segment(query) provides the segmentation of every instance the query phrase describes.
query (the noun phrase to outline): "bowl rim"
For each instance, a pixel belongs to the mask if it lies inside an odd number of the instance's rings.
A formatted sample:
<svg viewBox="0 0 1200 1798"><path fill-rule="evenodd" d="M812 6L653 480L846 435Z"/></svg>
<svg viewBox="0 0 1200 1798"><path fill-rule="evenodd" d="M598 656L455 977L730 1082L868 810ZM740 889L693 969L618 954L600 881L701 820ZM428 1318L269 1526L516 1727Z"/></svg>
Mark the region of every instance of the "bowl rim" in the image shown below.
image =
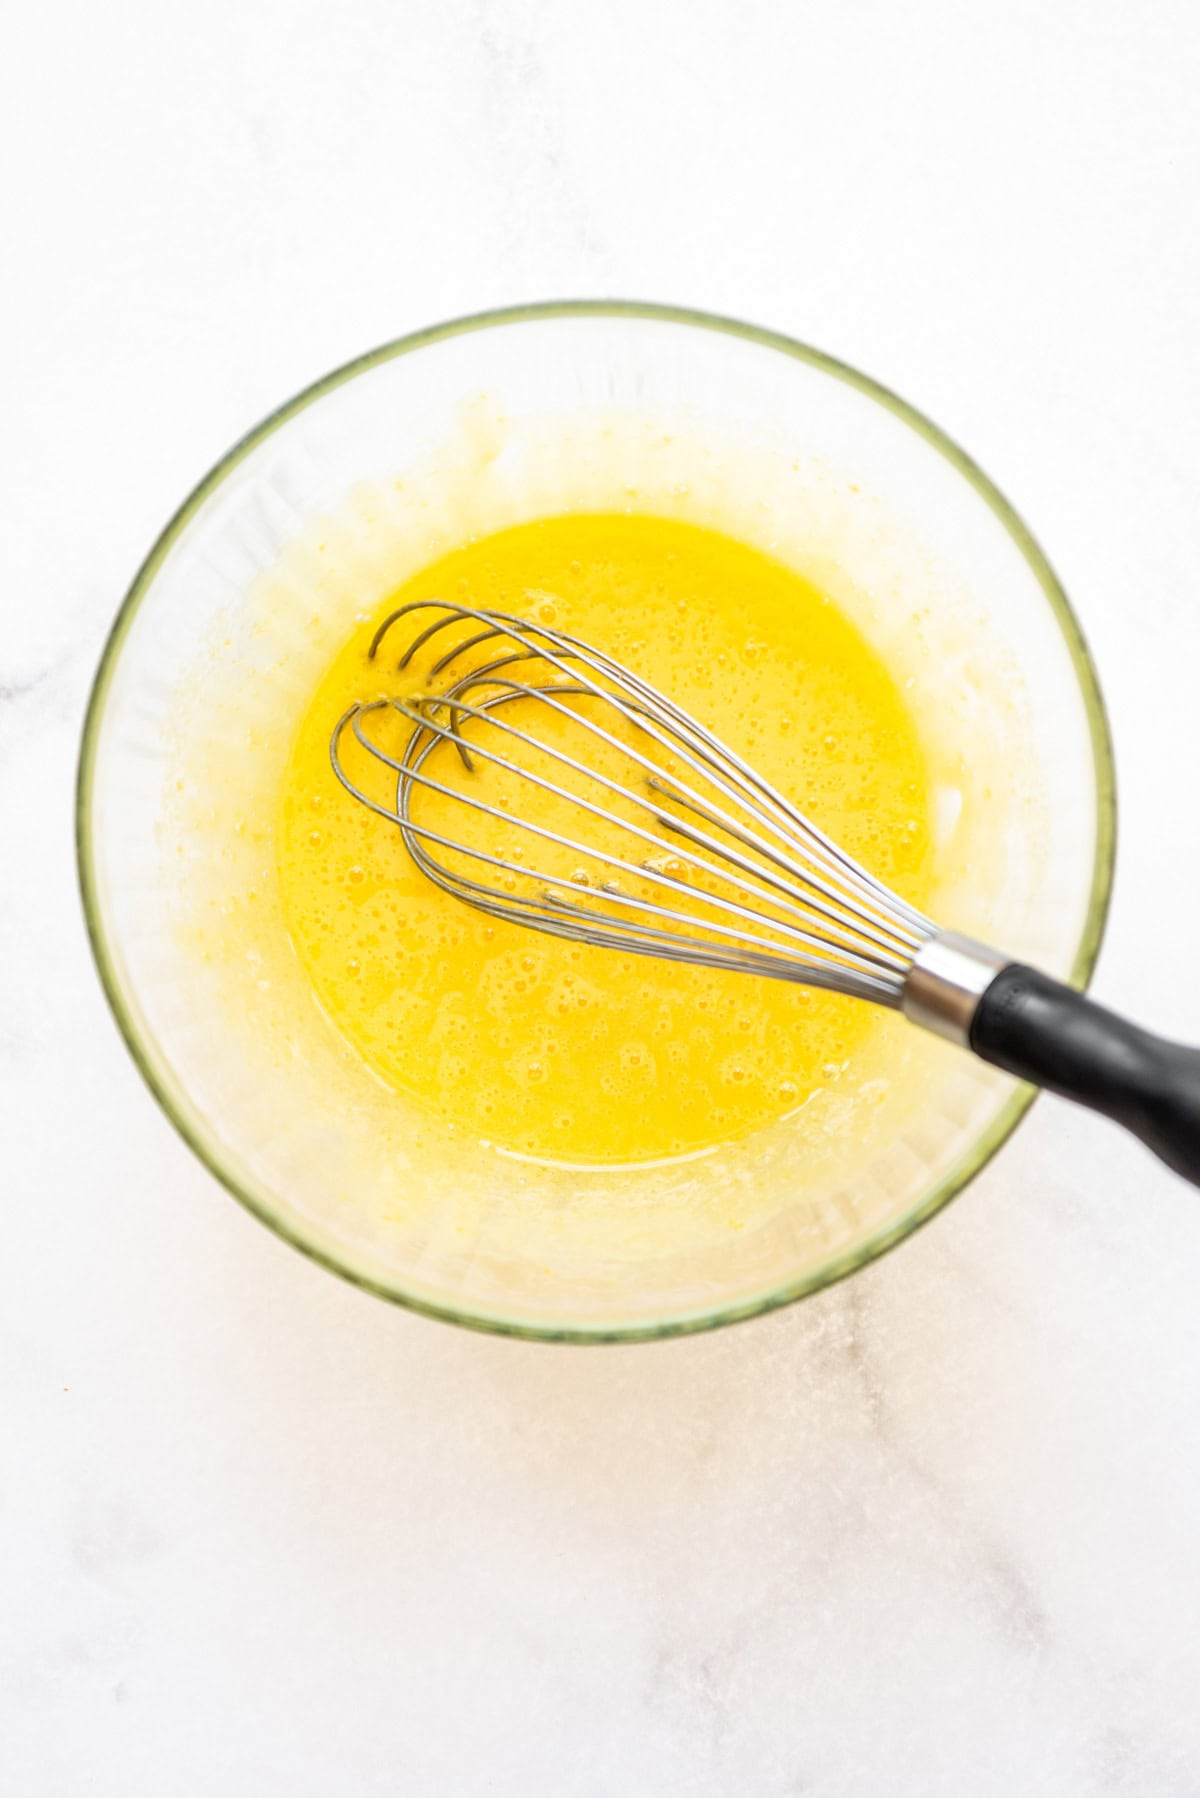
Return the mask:
<svg viewBox="0 0 1200 1798"><path fill-rule="evenodd" d="M335 1253L297 1218L277 1211L224 1164L220 1148L178 1110L164 1072L166 1057L140 1030L116 969L99 895L92 824L96 752L110 688L124 641L160 567L187 525L240 462L287 421L345 383L391 360L463 334L561 318L641 319L732 336L803 362L854 388L907 424L962 475L991 509L1033 572L1062 633L1085 707L1096 783L1096 839L1087 912L1068 981L1085 989L1095 966L1109 914L1116 844L1116 788L1111 731L1093 660L1078 618L1050 562L1021 516L976 462L928 417L880 382L839 359L779 332L719 314L662 303L600 299L532 302L465 315L395 338L343 364L295 394L240 437L197 484L162 528L134 577L105 640L88 700L80 745L75 794L75 835L78 878L88 938L106 998L131 1057L168 1120L206 1168L253 1216L310 1259L364 1290L411 1311L478 1331L521 1339L585 1344L666 1339L711 1330L781 1308L835 1284L909 1237L961 1192L1007 1141L1038 1095L1033 1087L1019 1086L971 1145L904 1216L803 1276L746 1300L650 1323L586 1326L531 1322L438 1304L381 1279L349 1253Z"/></svg>

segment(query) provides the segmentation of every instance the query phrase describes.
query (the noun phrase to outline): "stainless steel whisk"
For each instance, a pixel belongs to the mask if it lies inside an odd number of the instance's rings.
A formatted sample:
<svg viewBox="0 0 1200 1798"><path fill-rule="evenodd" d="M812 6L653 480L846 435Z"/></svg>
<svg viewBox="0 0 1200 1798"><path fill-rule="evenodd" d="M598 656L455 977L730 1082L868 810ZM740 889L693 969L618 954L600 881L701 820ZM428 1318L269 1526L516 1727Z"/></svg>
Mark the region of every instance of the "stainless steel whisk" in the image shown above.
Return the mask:
<svg viewBox="0 0 1200 1798"><path fill-rule="evenodd" d="M441 651L426 673L423 693L359 701L338 721L329 746L334 772L353 797L396 826L416 866L440 888L487 914L572 940L654 957L800 982L885 1005L1012 1073L1123 1122L1177 1172L1200 1186L1200 1052L1156 1038L1046 976L928 919L863 868L703 725L619 662L546 623L433 599L402 606L383 620L369 648L373 661L398 623L426 610L437 614L408 640L397 667L407 671L427 644ZM423 792L438 795L529 840L546 867L524 850L436 827L412 809ZM477 778L486 769L524 794L548 794L551 823L530 817ZM388 782L374 797L346 766L346 733ZM398 718L409 731L402 744L392 742Z"/></svg>

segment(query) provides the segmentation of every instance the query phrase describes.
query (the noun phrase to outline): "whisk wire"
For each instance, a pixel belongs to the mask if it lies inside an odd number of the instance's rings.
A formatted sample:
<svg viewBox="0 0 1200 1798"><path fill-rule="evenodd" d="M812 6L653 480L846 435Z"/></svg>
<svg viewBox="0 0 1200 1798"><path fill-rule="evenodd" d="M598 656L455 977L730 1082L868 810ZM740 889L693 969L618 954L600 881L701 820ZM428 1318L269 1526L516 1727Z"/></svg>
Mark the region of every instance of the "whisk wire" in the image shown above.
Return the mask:
<svg viewBox="0 0 1200 1798"><path fill-rule="evenodd" d="M761 822L797 850L816 859L828 877L845 879L883 901L889 911L911 919L913 942L920 942L930 927L928 921L859 865L719 739L664 696L621 665L561 633L498 613L489 615L504 622L468 641L472 644L508 634L528 645L522 652L502 658L464 675L451 691L460 694L487 674L520 660L543 659L561 668L562 663L535 646L521 632L530 631L558 642L565 659L582 661L602 672L617 688L640 694L651 709L637 708L647 730L665 747L680 751L681 739L694 746L705 769L688 755L691 765L757 815ZM655 723L655 712L669 717L674 743L660 735ZM621 703L615 693L589 682L587 690L615 704ZM432 673L443 670L463 651L457 648L441 658ZM455 620L449 616L421 635L423 639ZM402 658L401 667L409 665L411 650ZM738 776L731 787L727 776ZM772 811L761 809L764 799ZM416 602L412 609L432 602Z"/></svg>
<svg viewBox="0 0 1200 1798"><path fill-rule="evenodd" d="M549 743L495 718L498 707L520 697L536 698L622 753L648 771L647 790L660 793L694 812L777 867L790 871L793 864L744 830L727 812L705 806L692 789L678 781L669 786L656 777L662 771L633 745L626 745L584 714L562 705L561 695L598 695L596 687L576 684L539 688L507 682L499 695L475 709L456 697L437 701L454 709L449 735L457 738L459 717L479 717L486 713L495 726L592 779L599 779L595 772ZM694 831L619 782L605 781L611 792L648 812L660 827L671 829L744 872L754 874L801 903L807 913L816 913L839 927L842 921L831 907L813 896L812 880L805 880L806 891L793 881L782 880L743 857L734 855L725 844L705 833ZM641 722L642 708L622 707L620 711L634 722ZM874 922L870 915L849 900L844 903L865 922ZM723 871L705 864L705 871L719 876ZM471 676L469 685L482 684L477 676ZM757 887L748 887L760 897L765 897ZM427 715L425 728L435 728ZM538 784L534 776L526 771L526 777ZM573 797L555 788L561 797Z"/></svg>
<svg viewBox="0 0 1200 1798"><path fill-rule="evenodd" d="M631 861L528 820L520 820L520 828L579 857L600 861L615 872L638 878L749 921L762 922L761 914L717 894L701 892L666 872ZM662 847L653 833L606 810L550 780L520 767L486 747L474 743L471 749L497 768L520 777L539 789L579 807L606 824L618 826L653 847ZM484 801L424 774L421 764L434 745L426 744L413 762L395 759L374 742L361 727L362 712L352 718L353 733L360 744L404 779L490 816L495 809ZM410 832L503 869L512 869L510 861L443 836L416 822L406 804L398 821ZM428 731L436 740L451 741L455 733L402 701L383 701L416 727ZM725 868L701 858L693 858L692 865L717 879L725 880L750 896L780 906L772 895L748 881L734 881ZM612 902L686 924L689 920L678 912L657 905L623 889L606 895ZM503 730L584 774L592 774L582 763L521 731L492 719ZM821 952L821 938L786 921L771 917L771 926L805 948ZM866 952L839 928L848 956L865 972L886 964L882 958ZM770 939L751 937L713 920L708 927L740 940L778 949ZM563 877L520 865L519 872L530 880L561 886ZM636 794L614 784L613 790L637 804L646 805ZM474 717L486 716L482 708L462 707ZM806 915L796 906L786 908L799 918ZM566 909L566 901L555 900L555 909ZM898 957L890 965L903 966Z"/></svg>
<svg viewBox="0 0 1200 1798"><path fill-rule="evenodd" d="M584 942L807 982L897 1006L914 956L936 928L843 851L707 728L615 660L552 627L503 613L428 599L398 608L378 627L368 652L375 657L391 629L408 614L434 609L440 614L415 634L398 661L401 671L410 668L417 653L454 624L481 625L434 659L426 685L489 641L517 646L466 670L441 692L360 702L339 719L329 747L334 770L343 785L377 814L397 824L414 862L431 880L484 912ZM447 745L455 749L468 780L478 760L677 863L688 877L508 811L480 794L435 778L425 763ZM592 865L648 885L657 897L627 890L622 881L567 878L435 829L412 814L417 791L431 792L503 821ZM643 791L499 713L510 704L542 706L638 771ZM384 805L353 778L342 761L341 742L348 727L361 751L397 777L395 803ZM502 754L504 739L581 777L604 796L602 803ZM402 754L391 755L365 723L387 709L412 726ZM505 886L488 884L437 858L433 847L501 873ZM588 712L593 699L637 734L631 744ZM516 678L504 671L539 662L563 679ZM612 803L635 808L632 819L610 810ZM701 794L679 765L716 797Z"/></svg>

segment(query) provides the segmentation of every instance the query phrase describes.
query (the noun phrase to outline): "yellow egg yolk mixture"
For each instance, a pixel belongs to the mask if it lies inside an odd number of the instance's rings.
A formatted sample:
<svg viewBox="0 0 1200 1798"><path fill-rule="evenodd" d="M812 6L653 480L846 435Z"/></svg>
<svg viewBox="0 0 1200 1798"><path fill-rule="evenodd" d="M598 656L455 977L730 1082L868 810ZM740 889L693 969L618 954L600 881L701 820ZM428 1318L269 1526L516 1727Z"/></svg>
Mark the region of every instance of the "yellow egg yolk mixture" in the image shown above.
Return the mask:
<svg viewBox="0 0 1200 1798"><path fill-rule="evenodd" d="M853 1082L855 1055L879 1020L869 1005L771 979L673 964L555 939L475 912L428 881L411 862L398 829L352 799L333 776L328 749L333 726L352 702L388 691L389 668L366 655L379 618L367 619L325 672L300 722L285 778L275 842L284 909L296 952L328 1017L381 1080L453 1129L526 1157L578 1164L633 1163L686 1155L796 1112L831 1082ZM719 532L650 515L572 514L524 524L469 543L424 570L391 597L379 616L415 599L442 600L541 619L612 655L697 717L868 868L918 906L927 896L930 834L928 779L915 724L888 669L831 599L782 563ZM536 820L539 795L526 788L521 801Z"/></svg>

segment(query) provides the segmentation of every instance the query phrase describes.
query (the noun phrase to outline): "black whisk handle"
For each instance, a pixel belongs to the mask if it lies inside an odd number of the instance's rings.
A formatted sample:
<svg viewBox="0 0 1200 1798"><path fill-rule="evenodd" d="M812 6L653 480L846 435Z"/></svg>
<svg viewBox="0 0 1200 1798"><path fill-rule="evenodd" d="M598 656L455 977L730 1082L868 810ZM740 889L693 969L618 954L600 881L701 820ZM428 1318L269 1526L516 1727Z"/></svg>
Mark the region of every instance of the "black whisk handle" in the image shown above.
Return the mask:
<svg viewBox="0 0 1200 1798"><path fill-rule="evenodd" d="M970 1046L982 1059L1020 1078L1077 1102L1122 1124L1183 1178L1200 1187L1200 1049L1179 1045L1151 1034L1038 971L1012 963L999 972L981 995L970 1026Z"/></svg>

